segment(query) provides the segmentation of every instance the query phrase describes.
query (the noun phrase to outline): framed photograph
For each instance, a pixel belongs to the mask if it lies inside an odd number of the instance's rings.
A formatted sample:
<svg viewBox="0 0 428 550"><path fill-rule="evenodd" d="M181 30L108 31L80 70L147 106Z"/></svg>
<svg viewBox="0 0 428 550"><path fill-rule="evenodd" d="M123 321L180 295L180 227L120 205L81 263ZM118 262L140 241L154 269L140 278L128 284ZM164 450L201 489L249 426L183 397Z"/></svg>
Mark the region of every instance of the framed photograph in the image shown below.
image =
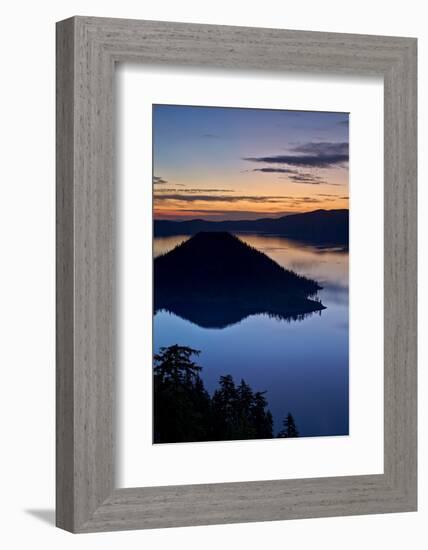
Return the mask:
<svg viewBox="0 0 428 550"><path fill-rule="evenodd" d="M412 511L417 508L416 325L416 39L406 38L79 17L57 23L57 525L73 533Z"/></svg>

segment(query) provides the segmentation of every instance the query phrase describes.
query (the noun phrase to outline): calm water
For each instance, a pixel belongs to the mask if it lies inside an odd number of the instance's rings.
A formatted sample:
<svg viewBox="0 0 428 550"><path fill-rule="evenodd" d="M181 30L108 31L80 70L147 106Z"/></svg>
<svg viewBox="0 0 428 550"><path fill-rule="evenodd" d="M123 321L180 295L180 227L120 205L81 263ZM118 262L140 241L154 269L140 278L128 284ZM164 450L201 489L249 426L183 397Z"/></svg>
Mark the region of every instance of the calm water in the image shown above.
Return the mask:
<svg viewBox="0 0 428 550"><path fill-rule="evenodd" d="M262 315L251 316L237 324L221 329L210 329L202 328L165 311L157 313L154 320L154 346L156 351L161 347L176 344L189 346L202 351L198 362L203 368L201 375L208 391L212 394L221 375L231 374L238 384L242 377L256 391L267 391L266 395L274 420L274 435L281 429L282 420L289 411L293 414L301 436L346 435L348 431L348 253L335 249L321 249L276 236L256 235L238 235L242 240L268 255L278 263L298 273L316 279L324 289L318 293L326 309L302 320L289 322ZM154 244L155 256L169 251L189 236L157 237Z"/></svg>

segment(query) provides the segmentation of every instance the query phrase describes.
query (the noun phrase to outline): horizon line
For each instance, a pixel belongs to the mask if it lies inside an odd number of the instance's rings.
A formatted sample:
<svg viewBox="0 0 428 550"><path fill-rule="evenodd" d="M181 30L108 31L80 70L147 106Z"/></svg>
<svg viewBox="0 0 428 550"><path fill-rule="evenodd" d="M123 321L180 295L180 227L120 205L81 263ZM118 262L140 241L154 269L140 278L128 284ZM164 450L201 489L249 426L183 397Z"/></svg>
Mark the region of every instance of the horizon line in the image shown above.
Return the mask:
<svg viewBox="0 0 428 550"><path fill-rule="evenodd" d="M177 219L169 218L157 218L153 215L153 221L160 221L183 222L200 221L217 223L228 222L254 222L263 219L278 219L282 217L287 217L295 215L309 214L317 212L324 212L347 211L349 214L349 208L336 208L330 209L322 208L318 208L313 210L301 212L281 213L275 216L263 215L263 214L258 218L245 218L237 220L231 219L206 219L202 217L196 217L187 219L175 218Z"/></svg>

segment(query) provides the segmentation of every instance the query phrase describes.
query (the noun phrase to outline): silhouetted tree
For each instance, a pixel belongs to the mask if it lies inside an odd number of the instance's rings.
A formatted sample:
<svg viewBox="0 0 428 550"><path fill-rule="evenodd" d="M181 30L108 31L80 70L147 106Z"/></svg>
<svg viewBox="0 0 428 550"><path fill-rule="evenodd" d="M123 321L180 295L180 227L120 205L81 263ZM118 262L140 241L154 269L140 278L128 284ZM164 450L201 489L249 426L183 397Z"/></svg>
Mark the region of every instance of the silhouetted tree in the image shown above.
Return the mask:
<svg viewBox="0 0 428 550"><path fill-rule="evenodd" d="M209 428L210 406L210 398L204 387L199 375L202 368L191 359L192 355L199 355L200 352L189 347L174 345L167 348L161 348L159 354L154 355L154 442L170 442L201 441L207 437Z"/></svg>
<svg viewBox="0 0 428 550"><path fill-rule="evenodd" d="M272 416L270 411L265 411L267 406L267 402L264 396L265 392L256 392L254 396L252 410L252 415L256 434L255 437L258 438L273 438L273 421Z"/></svg>
<svg viewBox="0 0 428 550"><path fill-rule="evenodd" d="M278 433L278 437L281 438L295 438L299 436L299 433L296 426L295 421L291 413L288 413L287 417L283 420L283 429Z"/></svg>
<svg viewBox="0 0 428 550"><path fill-rule="evenodd" d="M243 379L237 387L231 375L220 376L218 387L211 398L205 389L200 375L201 367L192 360L192 356L198 356L200 351L184 346L174 345L167 348L161 348L159 353L154 356L154 439L156 443L172 442L272 438L272 414L267 410L267 402L263 392L254 392Z"/></svg>
<svg viewBox="0 0 428 550"><path fill-rule="evenodd" d="M248 439L257 437L257 432L253 417L254 395L250 386L242 379L240 384L237 389L237 428L241 439Z"/></svg>
<svg viewBox="0 0 428 550"><path fill-rule="evenodd" d="M180 346L176 344L169 347L164 347L160 348L160 353L154 355L154 361L155 365L154 369L155 375L158 375L162 381L169 380L177 384L181 382L189 383L193 379L197 377L202 368L190 359L192 355L198 356L201 350L197 350L184 346Z"/></svg>
<svg viewBox="0 0 428 550"><path fill-rule="evenodd" d="M237 435L237 409L238 393L231 375L220 376L219 383L219 387L214 393L212 399L213 433L213 439L235 439Z"/></svg>

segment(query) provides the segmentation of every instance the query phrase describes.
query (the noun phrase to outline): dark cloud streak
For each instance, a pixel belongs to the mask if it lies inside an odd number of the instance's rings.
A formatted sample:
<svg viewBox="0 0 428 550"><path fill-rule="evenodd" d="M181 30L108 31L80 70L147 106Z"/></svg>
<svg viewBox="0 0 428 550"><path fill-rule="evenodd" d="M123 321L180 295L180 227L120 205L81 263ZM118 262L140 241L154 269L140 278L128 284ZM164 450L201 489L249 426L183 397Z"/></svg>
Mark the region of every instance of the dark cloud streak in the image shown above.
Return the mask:
<svg viewBox="0 0 428 550"><path fill-rule="evenodd" d="M297 173L299 174L289 176L289 179L295 183L301 183L305 184L318 185L327 183L322 177L308 173Z"/></svg>
<svg viewBox="0 0 428 550"><path fill-rule="evenodd" d="M232 189L206 189L200 188L202 189L192 188L181 189L169 188L164 188L162 189L158 189L157 188L156 193L163 193L167 192L171 193L175 192L184 193L224 193L234 192L234 190Z"/></svg>
<svg viewBox="0 0 428 550"><path fill-rule="evenodd" d="M340 155L349 156L349 144L346 142L310 142L296 146L291 150L294 152L308 154L315 154L321 156L321 157L330 155Z"/></svg>
<svg viewBox="0 0 428 550"><path fill-rule="evenodd" d="M201 201L208 202L228 202L232 203L237 202L244 201L256 203L274 203L281 202L285 200L294 200L296 197L286 196L267 196L245 195L213 195L187 194L160 194L162 195L154 194L155 202L168 201L191 202Z"/></svg>
<svg viewBox="0 0 428 550"><path fill-rule="evenodd" d="M332 198L324 199L306 196L302 197L290 196L267 196L245 195L226 196L220 195L201 195L165 194L160 195L155 195L155 204L170 201L175 201L189 203L201 201L202 202L216 202L235 203L243 201L247 202L277 204L279 203L291 205L310 204L322 203L328 201L336 201ZM185 211L185 209L181 209L181 211Z"/></svg>
<svg viewBox="0 0 428 550"><path fill-rule="evenodd" d="M347 142L311 142L299 145L290 149L291 153L278 155L258 157L244 157L243 160L260 163L273 164L283 164L291 166L314 168L328 168L337 165L341 165L347 162L349 158L349 146Z"/></svg>
<svg viewBox="0 0 428 550"><path fill-rule="evenodd" d="M262 168L256 168L252 170L253 172L274 173L281 173L298 174L297 170L284 168L268 167L264 167Z"/></svg>
<svg viewBox="0 0 428 550"><path fill-rule="evenodd" d="M168 181L159 176L153 176L153 184L167 184L168 182Z"/></svg>

